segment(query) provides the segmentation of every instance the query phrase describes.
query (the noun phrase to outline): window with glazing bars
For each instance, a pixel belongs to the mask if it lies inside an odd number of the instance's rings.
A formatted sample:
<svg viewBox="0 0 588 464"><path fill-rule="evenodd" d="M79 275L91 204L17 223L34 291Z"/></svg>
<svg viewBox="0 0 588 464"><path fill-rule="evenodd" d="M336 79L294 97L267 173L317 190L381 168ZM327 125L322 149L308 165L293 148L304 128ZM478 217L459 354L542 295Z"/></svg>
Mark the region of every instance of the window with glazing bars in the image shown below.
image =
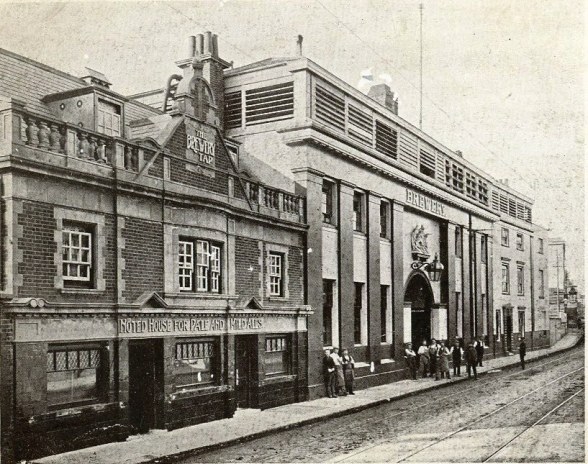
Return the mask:
<svg viewBox="0 0 588 464"><path fill-rule="evenodd" d="M270 295L273 296L283 296L283 256L281 253L269 252L269 273Z"/></svg>
<svg viewBox="0 0 588 464"><path fill-rule="evenodd" d="M502 228L501 231L501 245L504 246L509 246L509 230L505 228Z"/></svg>
<svg viewBox="0 0 588 464"><path fill-rule="evenodd" d="M216 351L216 342L207 340L205 341L189 341L177 343L175 349L175 359L173 373L174 371L176 388L180 388L190 386L195 386L202 384L211 383L215 381L217 364Z"/></svg>
<svg viewBox="0 0 588 464"><path fill-rule="evenodd" d="M325 180L323 180L322 189L322 214L324 223L333 224L333 205L334 185L333 183Z"/></svg>
<svg viewBox="0 0 588 464"><path fill-rule="evenodd" d="M100 380L99 370L100 366L100 350L96 348L53 349L50 347L47 353L47 404L56 405L94 400L98 399L98 384Z"/></svg>
<svg viewBox="0 0 588 464"><path fill-rule="evenodd" d="M524 267L522 266L517 266L517 294L520 295L524 295Z"/></svg>
<svg viewBox="0 0 588 464"><path fill-rule="evenodd" d="M488 186L487 182L483 181L484 180L479 179L478 184L478 200L483 204L487 206L488 204Z"/></svg>
<svg viewBox="0 0 588 464"><path fill-rule="evenodd" d="M121 132L120 124L121 125L120 117L121 111L120 106L112 103L101 100L98 100L98 110L97 114L98 118L97 128L97 132L112 136L120 136Z"/></svg>
<svg viewBox="0 0 588 464"><path fill-rule="evenodd" d="M466 195L472 198L477 199L477 180L476 176L469 172L466 172Z"/></svg>
<svg viewBox="0 0 588 464"><path fill-rule="evenodd" d="M361 323L363 307L363 283L359 283L355 282L354 285L355 292L354 297L354 344L361 344Z"/></svg>
<svg viewBox="0 0 588 464"><path fill-rule="evenodd" d="M375 133L376 140L375 147L377 151L394 159L397 159L398 139L398 135L397 131L380 121L376 119L376 135Z"/></svg>
<svg viewBox="0 0 588 464"><path fill-rule="evenodd" d="M92 260L92 235L90 227L68 224L63 226L62 237L62 271L64 281L72 281L91 282Z"/></svg>
<svg viewBox="0 0 588 464"><path fill-rule="evenodd" d="M221 287L221 250L220 246L205 240L180 240L178 251L178 265L179 283L180 291L202 291L216 293L220 293Z"/></svg>
<svg viewBox="0 0 588 464"><path fill-rule="evenodd" d="M501 268L502 276L502 293L505 294L509 294L510 292L510 278L509 263L505 262L503 262Z"/></svg>
<svg viewBox="0 0 588 464"><path fill-rule="evenodd" d="M289 373L289 345L287 336L267 336L265 342L265 356L264 358L265 374L270 375L285 374Z"/></svg>

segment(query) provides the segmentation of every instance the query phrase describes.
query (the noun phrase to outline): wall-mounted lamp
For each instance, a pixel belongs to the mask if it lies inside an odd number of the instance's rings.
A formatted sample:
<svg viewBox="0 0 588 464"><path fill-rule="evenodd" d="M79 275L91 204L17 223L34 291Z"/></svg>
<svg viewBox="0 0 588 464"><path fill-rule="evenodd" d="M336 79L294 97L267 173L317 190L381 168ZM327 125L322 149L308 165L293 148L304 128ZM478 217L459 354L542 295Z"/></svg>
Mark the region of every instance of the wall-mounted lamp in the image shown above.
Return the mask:
<svg viewBox="0 0 588 464"><path fill-rule="evenodd" d="M439 281L443 270L444 270L444 266L439 261L436 253L434 259L431 263L424 261L415 261L411 264L411 268L415 270L421 269L427 271L429 278L433 283Z"/></svg>

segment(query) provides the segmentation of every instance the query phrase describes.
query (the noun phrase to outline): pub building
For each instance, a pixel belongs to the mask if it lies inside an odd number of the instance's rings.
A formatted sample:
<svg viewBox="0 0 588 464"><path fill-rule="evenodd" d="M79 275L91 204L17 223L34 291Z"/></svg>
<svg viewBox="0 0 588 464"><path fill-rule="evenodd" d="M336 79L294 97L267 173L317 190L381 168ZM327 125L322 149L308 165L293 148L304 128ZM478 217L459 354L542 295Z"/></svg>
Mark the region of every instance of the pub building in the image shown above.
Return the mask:
<svg viewBox="0 0 588 464"><path fill-rule="evenodd" d="M305 247L304 198L294 192L294 183L245 152L225 131L223 71L230 65L219 57L216 36L209 34L191 38L185 59L177 62L181 72L169 77L161 111L112 91L107 77L91 69L81 79L5 50L0 50L1 269L0 318L1 325L2 457L6 463L116 440L152 429L172 429L232 416L237 408L265 408L307 399L307 322L311 311L305 303L304 286Z"/></svg>

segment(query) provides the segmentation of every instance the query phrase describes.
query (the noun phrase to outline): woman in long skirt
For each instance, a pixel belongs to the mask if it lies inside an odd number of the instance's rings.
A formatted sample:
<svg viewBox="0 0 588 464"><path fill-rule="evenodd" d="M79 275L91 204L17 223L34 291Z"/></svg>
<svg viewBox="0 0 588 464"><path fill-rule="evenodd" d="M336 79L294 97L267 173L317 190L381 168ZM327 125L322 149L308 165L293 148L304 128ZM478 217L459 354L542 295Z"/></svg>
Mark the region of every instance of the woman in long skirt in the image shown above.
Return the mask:
<svg viewBox="0 0 588 464"><path fill-rule="evenodd" d="M445 378L449 379L451 378L449 370L449 360L448 358L450 354L450 350L446 346L444 341L440 341L440 347L438 351L438 371L441 375L441 378Z"/></svg>

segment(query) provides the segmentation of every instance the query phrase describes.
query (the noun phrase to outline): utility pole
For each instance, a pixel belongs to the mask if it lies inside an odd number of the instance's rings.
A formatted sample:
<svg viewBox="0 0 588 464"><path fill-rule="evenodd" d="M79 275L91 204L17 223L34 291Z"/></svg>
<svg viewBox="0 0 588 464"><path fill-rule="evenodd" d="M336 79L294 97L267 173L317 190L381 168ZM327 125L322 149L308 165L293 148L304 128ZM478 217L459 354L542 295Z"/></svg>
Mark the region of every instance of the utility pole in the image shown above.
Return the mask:
<svg viewBox="0 0 588 464"><path fill-rule="evenodd" d="M560 311L559 286L559 253L557 249L556 250L556 287L557 303L558 315Z"/></svg>
<svg viewBox="0 0 588 464"><path fill-rule="evenodd" d="M420 108L419 123L419 127L422 131L423 107L423 12L424 6L422 1L419 6L420 12Z"/></svg>

